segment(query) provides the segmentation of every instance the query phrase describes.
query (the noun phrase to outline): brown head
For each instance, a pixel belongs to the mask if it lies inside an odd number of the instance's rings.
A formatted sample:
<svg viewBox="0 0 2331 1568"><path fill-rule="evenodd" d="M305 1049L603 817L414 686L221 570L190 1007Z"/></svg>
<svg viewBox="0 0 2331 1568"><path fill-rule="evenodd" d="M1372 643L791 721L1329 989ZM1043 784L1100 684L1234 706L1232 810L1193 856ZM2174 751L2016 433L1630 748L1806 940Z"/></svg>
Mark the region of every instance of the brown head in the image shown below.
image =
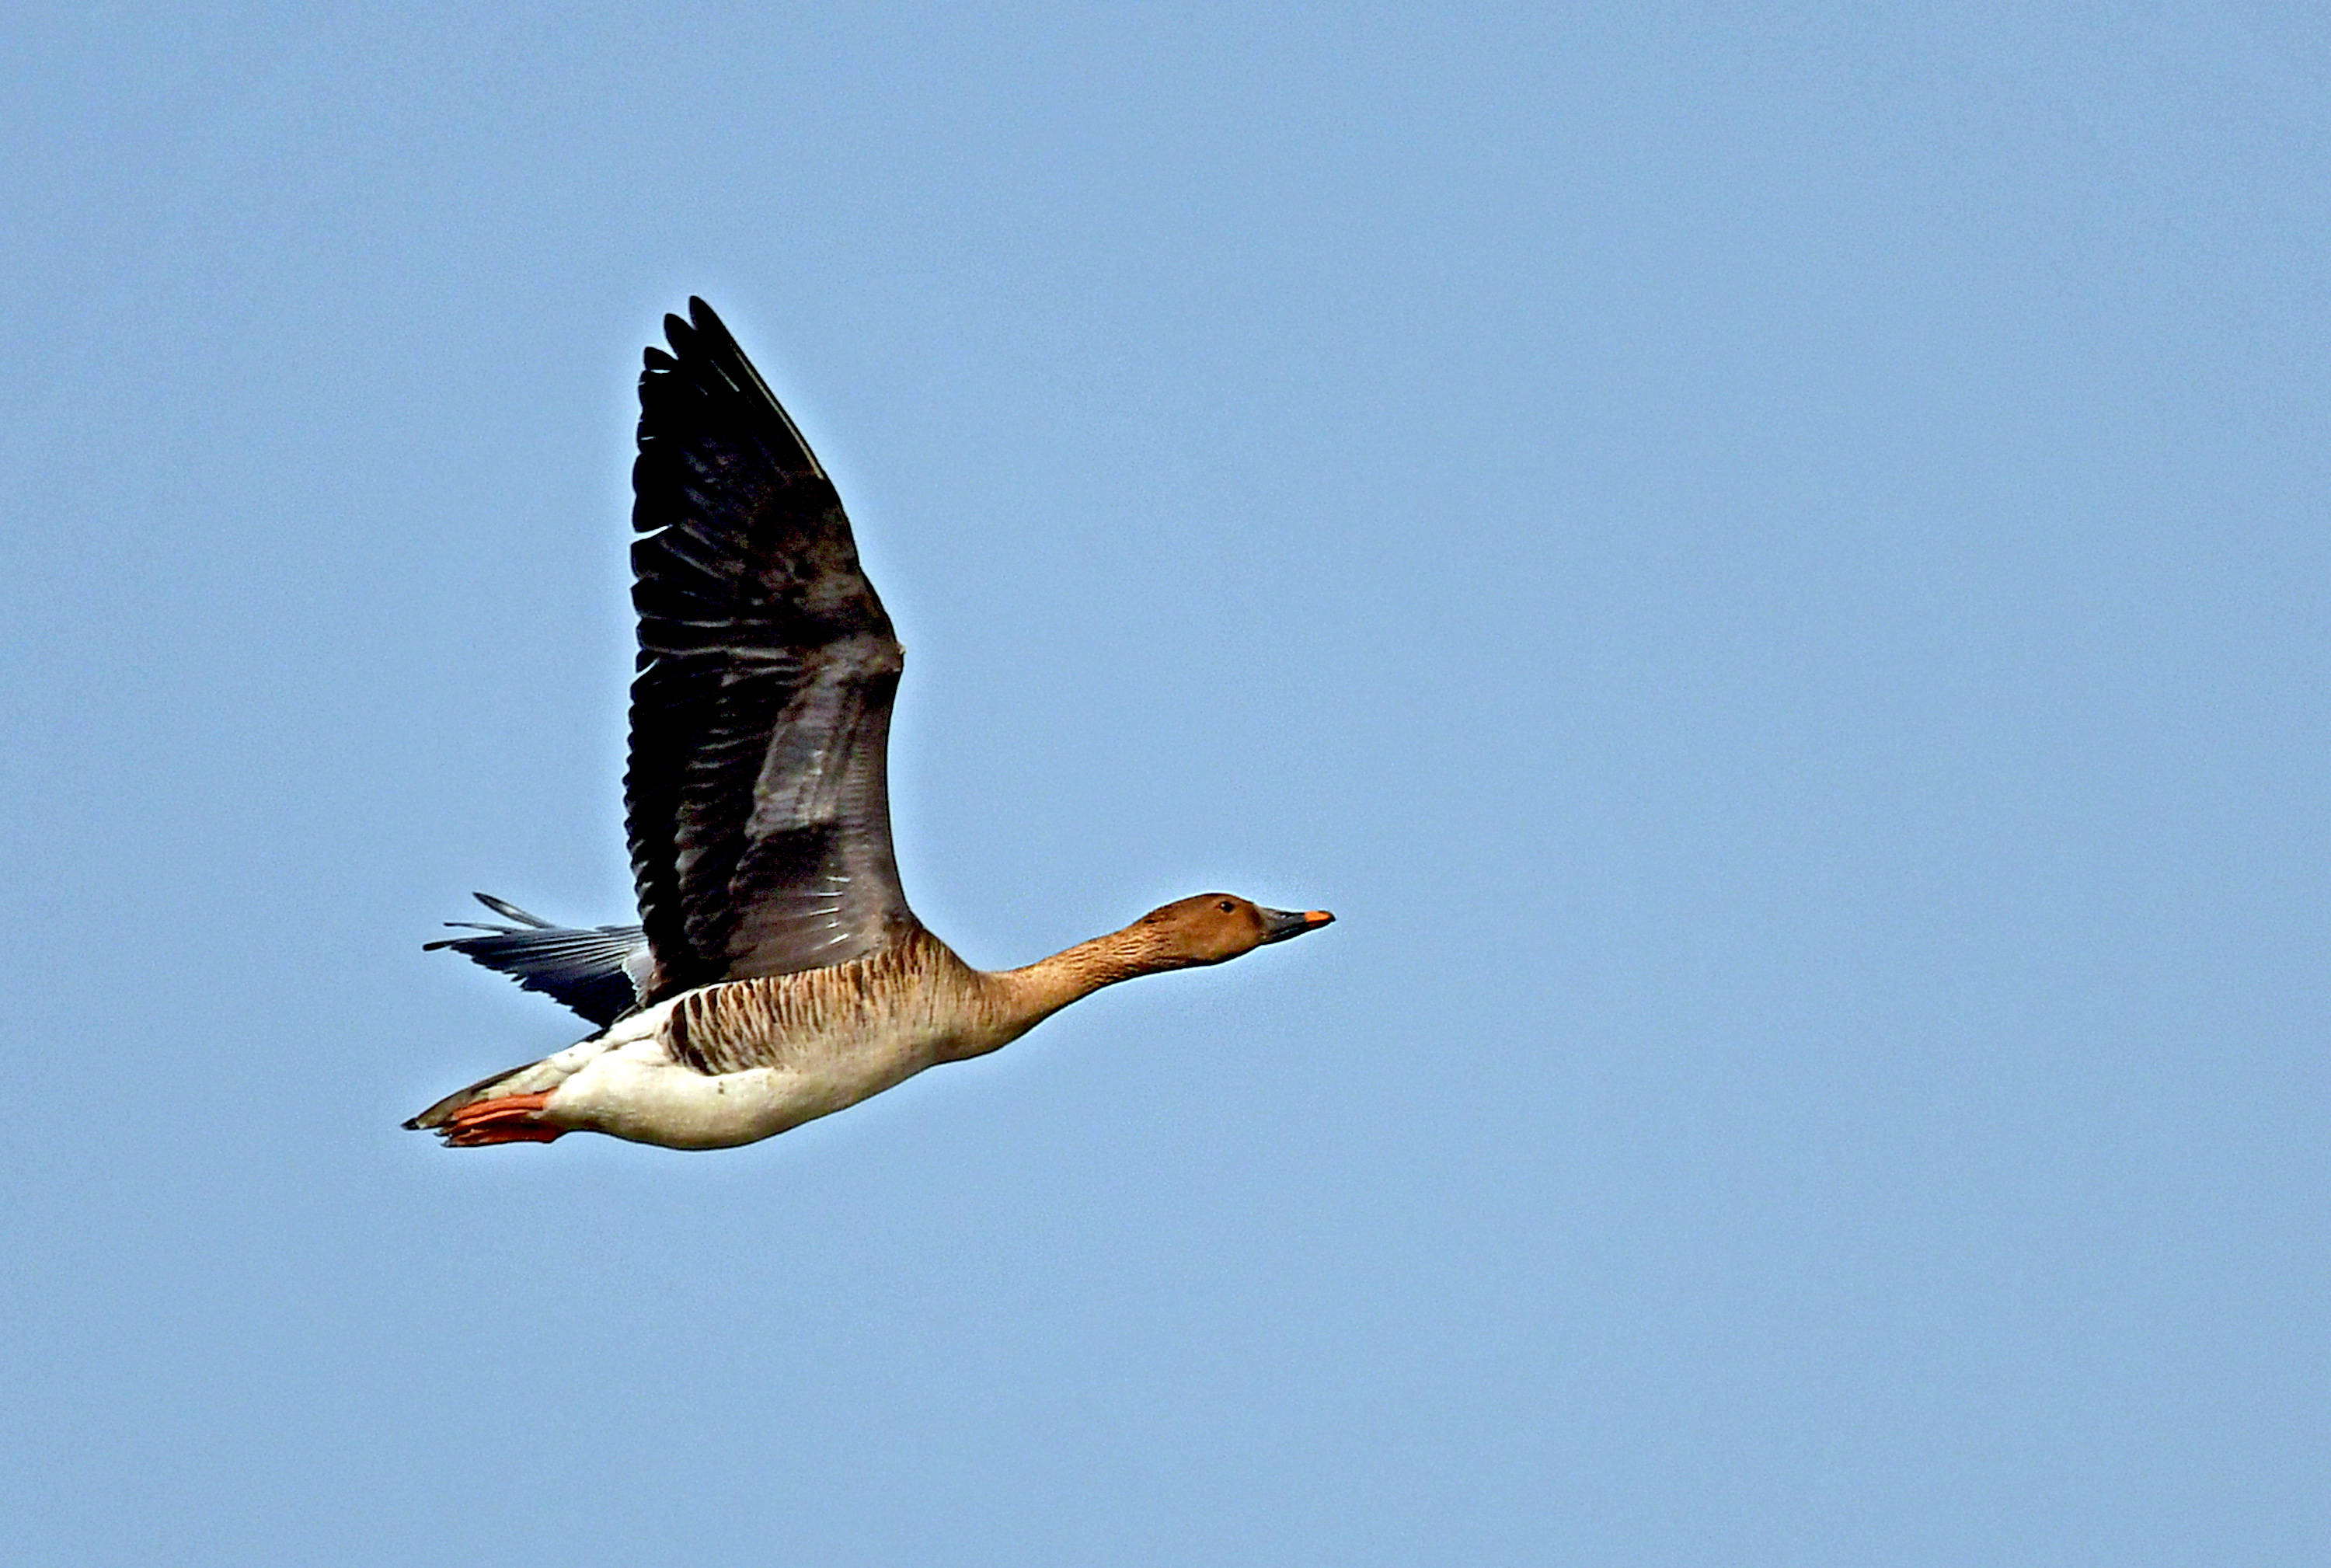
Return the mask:
<svg viewBox="0 0 2331 1568"><path fill-rule="evenodd" d="M1264 945L1280 941L1330 924L1335 917L1327 911L1291 912L1261 908L1246 899L1227 894L1209 893L1185 898L1153 910L1128 927L1128 934L1138 934L1155 948L1156 968L1213 965L1236 957Z"/></svg>

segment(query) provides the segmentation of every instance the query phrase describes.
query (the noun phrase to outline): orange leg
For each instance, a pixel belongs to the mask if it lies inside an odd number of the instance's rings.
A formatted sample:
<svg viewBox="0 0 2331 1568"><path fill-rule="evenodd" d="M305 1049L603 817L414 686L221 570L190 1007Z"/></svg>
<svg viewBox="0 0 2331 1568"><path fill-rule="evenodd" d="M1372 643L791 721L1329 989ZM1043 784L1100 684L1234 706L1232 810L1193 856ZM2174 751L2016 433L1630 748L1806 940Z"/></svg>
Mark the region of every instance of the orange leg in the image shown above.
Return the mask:
<svg viewBox="0 0 2331 1568"><path fill-rule="evenodd" d="M518 1142L551 1142L569 1130L542 1122L538 1116L546 1107L550 1094L547 1092L507 1097L476 1102L454 1112L442 1131L446 1144L452 1146L473 1146Z"/></svg>

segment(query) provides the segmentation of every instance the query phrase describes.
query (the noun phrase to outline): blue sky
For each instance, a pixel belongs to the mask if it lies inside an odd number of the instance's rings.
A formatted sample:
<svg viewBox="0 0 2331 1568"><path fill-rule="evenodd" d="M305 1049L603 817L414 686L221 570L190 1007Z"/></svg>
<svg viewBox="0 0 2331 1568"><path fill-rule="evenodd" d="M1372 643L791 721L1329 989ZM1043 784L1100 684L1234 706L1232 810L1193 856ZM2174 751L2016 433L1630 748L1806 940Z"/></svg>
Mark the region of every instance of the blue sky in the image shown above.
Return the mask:
<svg viewBox="0 0 2331 1568"><path fill-rule="evenodd" d="M0 321L5 321L0 927L14 1116L0 1149L0 1512L25 1563L562 1562L2315 1564L2331 1549L2326 1307L2326 452L2331 26L2302 5L1164 8L61 7L0 24ZM689 1156L595 1139L456 1155L395 1126L440 1092L574 1039L562 1013L421 945L480 888L576 922L629 917L621 818L628 451L638 351L690 291L720 308L835 474L909 653L892 763L900 865L918 913L975 963L1015 964L1209 888L1342 917L1304 943L1104 993L1009 1049L748 1150Z"/></svg>

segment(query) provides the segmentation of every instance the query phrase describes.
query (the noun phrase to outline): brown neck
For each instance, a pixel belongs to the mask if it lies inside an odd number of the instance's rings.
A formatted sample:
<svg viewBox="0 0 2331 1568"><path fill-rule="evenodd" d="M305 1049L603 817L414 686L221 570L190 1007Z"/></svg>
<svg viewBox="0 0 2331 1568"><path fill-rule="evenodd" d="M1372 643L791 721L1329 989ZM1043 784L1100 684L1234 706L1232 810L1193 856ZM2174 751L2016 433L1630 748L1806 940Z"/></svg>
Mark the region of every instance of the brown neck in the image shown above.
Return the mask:
<svg viewBox="0 0 2331 1568"><path fill-rule="evenodd" d="M988 973L981 976L997 1015L997 1022L1013 1038L1058 1011L1103 987L1137 976L1184 966L1186 960L1161 946L1152 929L1137 925L1079 944L1021 969Z"/></svg>

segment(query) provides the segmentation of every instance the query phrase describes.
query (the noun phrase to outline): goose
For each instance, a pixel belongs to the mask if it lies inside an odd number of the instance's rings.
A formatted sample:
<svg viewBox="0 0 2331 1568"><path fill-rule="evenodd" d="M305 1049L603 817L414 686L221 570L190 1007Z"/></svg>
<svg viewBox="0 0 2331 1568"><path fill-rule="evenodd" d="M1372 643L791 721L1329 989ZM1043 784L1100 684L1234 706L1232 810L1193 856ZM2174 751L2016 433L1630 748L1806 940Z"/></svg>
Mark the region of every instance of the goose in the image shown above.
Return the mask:
<svg viewBox="0 0 2331 1568"><path fill-rule="evenodd" d="M551 1141L576 1130L682 1150L744 1145L852 1106L929 1067L993 1052L1093 991L1140 975L1222 963L1330 924L1329 912L1276 910L1223 892L1185 898L1024 967L991 973L972 967L916 919L900 889L889 822L886 746L903 650L866 575L836 489L791 419L711 308L691 297L688 318L664 318L669 348L647 347L640 385L632 555L639 650L631 698L625 806L640 924L562 928L496 897L475 895L500 921L448 923L472 934L438 942L566 1004L597 1028L576 1045L448 1095L404 1124L458 1147Z"/></svg>

